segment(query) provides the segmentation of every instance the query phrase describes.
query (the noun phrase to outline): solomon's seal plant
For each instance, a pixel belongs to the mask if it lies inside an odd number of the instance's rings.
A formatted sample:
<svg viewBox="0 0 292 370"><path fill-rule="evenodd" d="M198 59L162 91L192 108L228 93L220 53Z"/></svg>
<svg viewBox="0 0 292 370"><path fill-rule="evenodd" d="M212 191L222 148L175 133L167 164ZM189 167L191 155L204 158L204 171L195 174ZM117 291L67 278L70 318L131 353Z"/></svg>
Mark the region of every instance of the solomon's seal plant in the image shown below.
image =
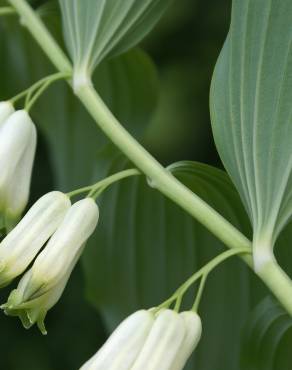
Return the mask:
<svg viewBox="0 0 292 370"><path fill-rule="evenodd" d="M4 287L20 278L1 307L7 315L18 316L26 329L36 324L43 334L47 333L44 323L47 313L61 298L76 264L81 259L84 267L87 296L98 310L112 334L96 354L81 366L82 370L183 370L195 350L194 360L188 362L195 369L200 357L207 364L208 343L214 344L208 333L216 329L216 346L230 336L224 351L230 358L229 365L235 367L236 340L225 327L230 319L238 335L249 311L256 283L251 284L246 269L237 268L223 280L213 278L213 270L235 255L260 279L282 307L268 317L287 317L268 343L274 354L291 324L292 308L292 282L288 272L280 266L275 256L275 247L284 229L288 230L287 244L291 243L292 189L292 2L288 0L232 0L231 26L216 65L211 85L210 104L212 127L217 148L227 172L195 162L179 162L166 167L159 163L142 144L142 127L150 118L155 98L156 78L153 64L142 51L131 51L156 24L172 0L60 0L54 4L47 3L40 8L25 0L6 0L0 10L0 17L8 16L7 25L16 16L22 28L19 32L29 32L57 71L46 75L12 97L3 96L0 106L0 225L2 236L0 244L0 286ZM37 140L36 125L48 140L57 174L57 189L44 195L22 216L27 206ZM70 59L59 45L57 29L52 36L43 19L53 10L62 24L64 42ZM217 302L211 314L218 310L222 320L209 320L204 303L212 292ZM199 264L196 259L200 252L221 242L218 253L206 255ZM216 290L204 292L211 274ZM228 315L227 299L238 307L232 315ZM254 347L259 348L267 331L259 327L259 344ZM258 318L265 329L266 311ZM97 126L85 125L90 116ZM260 369L249 363L243 370ZM201 316L204 329L202 343L198 346L202 331ZM46 92L47 100L43 106L40 99ZM51 114L58 105L59 115ZM222 243L229 249L222 252ZM55 88L55 93L50 95L50 88ZM68 87L75 96L68 95Z"/></svg>

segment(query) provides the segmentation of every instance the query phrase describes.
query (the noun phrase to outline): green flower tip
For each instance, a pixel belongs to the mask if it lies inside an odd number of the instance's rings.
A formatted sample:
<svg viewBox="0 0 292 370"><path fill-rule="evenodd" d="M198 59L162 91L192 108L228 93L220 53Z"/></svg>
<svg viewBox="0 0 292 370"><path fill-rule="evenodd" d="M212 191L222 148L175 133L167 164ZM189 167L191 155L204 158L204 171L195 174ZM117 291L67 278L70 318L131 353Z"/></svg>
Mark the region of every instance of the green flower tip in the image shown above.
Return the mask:
<svg viewBox="0 0 292 370"><path fill-rule="evenodd" d="M36 323L40 331L43 335L47 335L47 332L44 321L46 316L47 311L37 307L32 307L34 308L29 307L29 302L21 303L21 296L17 290L13 290L10 295L6 303L1 305L0 307L6 315L11 316L18 316L21 321L24 328L29 330Z"/></svg>

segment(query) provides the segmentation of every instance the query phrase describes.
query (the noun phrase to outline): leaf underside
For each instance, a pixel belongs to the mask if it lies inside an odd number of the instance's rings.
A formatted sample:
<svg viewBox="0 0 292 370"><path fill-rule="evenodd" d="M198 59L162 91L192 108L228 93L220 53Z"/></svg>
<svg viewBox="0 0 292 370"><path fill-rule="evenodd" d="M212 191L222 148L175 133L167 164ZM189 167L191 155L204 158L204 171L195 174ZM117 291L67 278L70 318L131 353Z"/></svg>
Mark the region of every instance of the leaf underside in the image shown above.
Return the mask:
<svg viewBox="0 0 292 370"><path fill-rule="evenodd" d="M213 130L217 147L224 164L241 195L253 225L254 239L257 243L265 243L273 245L280 232L290 219L292 212L292 50L292 31L291 24L292 4L291 0L234 0L230 30L216 66L212 83L210 104Z"/></svg>
<svg viewBox="0 0 292 370"><path fill-rule="evenodd" d="M70 0L59 0L62 12L65 40L76 70L80 70L84 72L88 71L90 76L96 66L104 59L108 56L116 55L129 49L137 44L153 27L157 22L166 8L170 4L171 0Z"/></svg>

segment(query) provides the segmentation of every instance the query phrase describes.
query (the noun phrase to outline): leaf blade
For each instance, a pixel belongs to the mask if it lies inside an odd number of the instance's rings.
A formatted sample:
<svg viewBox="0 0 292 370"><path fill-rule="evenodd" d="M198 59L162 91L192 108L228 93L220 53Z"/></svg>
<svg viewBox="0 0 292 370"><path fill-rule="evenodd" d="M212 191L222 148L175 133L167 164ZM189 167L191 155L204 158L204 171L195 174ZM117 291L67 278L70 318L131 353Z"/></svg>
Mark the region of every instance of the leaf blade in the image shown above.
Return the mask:
<svg viewBox="0 0 292 370"><path fill-rule="evenodd" d="M292 113L290 102L292 93L291 84L292 34L289 24L292 11L291 2L285 0L277 1L234 1L230 31L216 66L211 87L211 110L212 124L215 140L223 162L241 195L253 225L255 242L273 246L277 237L292 215L291 200L292 160L291 143L292 127L291 123Z"/></svg>

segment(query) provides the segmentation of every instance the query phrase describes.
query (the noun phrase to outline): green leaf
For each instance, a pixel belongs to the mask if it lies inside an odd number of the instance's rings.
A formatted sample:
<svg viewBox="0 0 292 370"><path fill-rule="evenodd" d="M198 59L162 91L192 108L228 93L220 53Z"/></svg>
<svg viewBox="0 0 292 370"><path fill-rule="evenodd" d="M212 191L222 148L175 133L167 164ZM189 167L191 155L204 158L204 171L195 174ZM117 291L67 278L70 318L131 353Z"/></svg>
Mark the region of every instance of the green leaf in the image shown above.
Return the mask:
<svg viewBox="0 0 292 370"><path fill-rule="evenodd" d="M104 59L109 56L116 55L129 49L137 44L153 27L159 19L166 8L170 4L171 0L69 0L59 0L62 12L64 28L64 35L68 49L74 64L76 84L82 84L84 79L89 79L95 67Z"/></svg>
<svg viewBox="0 0 292 370"><path fill-rule="evenodd" d="M98 310L101 310L110 328L114 327L120 320L135 310L142 308L149 308L159 304L164 300L195 271L224 249L223 245L204 228L183 211L156 191L148 186L146 180L142 177L124 180L107 191L99 202L100 210L100 223L97 231L87 247L83 261L86 275L88 297ZM237 258L221 266L209 277L200 312L203 319L203 339L189 368L209 370L217 368L218 363L226 370L234 370L238 364L239 342L241 326L246 319L251 305L250 289L255 290L257 285L251 288L248 268ZM213 167L193 162L184 162L171 166L171 171L185 184L218 210L229 220L247 234L249 233L249 223L236 191L225 173ZM101 168L102 176L123 169L126 163L117 158L110 166L109 162ZM190 308L195 296L193 290L185 303L185 308Z"/></svg>
<svg viewBox="0 0 292 370"><path fill-rule="evenodd" d="M213 128L216 144L224 164L241 195L253 225L255 244L271 248L280 232L292 217L292 104L292 30L291 26L292 4L291 0L234 0L233 5L231 27L226 41L216 66L211 87L211 112Z"/></svg>
<svg viewBox="0 0 292 370"><path fill-rule="evenodd" d="M286 312L272 299L268 297L259 304L249 317L244 331L241 356L241 370L290 370L292 361L291 345L292 331L292 320Z"/></svg>

